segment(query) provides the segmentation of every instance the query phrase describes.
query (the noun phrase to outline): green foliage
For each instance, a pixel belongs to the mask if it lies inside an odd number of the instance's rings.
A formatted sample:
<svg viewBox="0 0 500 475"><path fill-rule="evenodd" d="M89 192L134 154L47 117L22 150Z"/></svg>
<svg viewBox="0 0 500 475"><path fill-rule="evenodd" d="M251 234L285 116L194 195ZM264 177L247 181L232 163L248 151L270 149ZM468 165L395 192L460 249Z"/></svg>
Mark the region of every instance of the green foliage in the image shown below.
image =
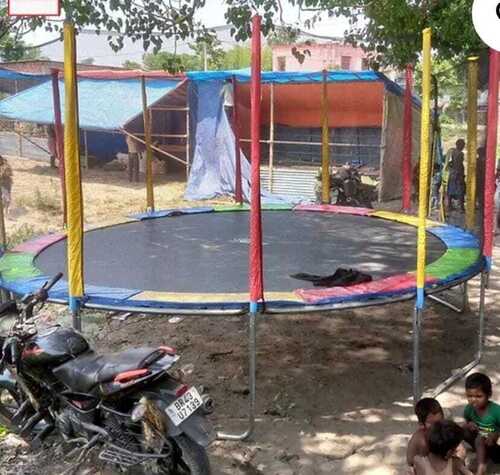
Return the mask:
<svg viewBox="0 0 500 475"><path fill-rule="evenodd" d="M126 60L122 65L125 69L134 70L141 69L142 67L143 66L139 63L134 61Z"/></svg>
<svg viewBox="0 0 500 475"><path fill-rule="evenodd" d="M40 53L39 49L27 47L24 41L18 40L13 35L6 35L0 39L0 58L4 61L8 62L13 61L40 59Z"/></svg>
<svg viewBox="0 0 500 475"><path fill-rule="evenodd" d="M164 70L173 73L179 73L191 70L201 70L203 66L203 63L201 58L194 55L186 54L178 54L162 51L155 54L145 54L143 62L145 68L149 70Z"/></svg>

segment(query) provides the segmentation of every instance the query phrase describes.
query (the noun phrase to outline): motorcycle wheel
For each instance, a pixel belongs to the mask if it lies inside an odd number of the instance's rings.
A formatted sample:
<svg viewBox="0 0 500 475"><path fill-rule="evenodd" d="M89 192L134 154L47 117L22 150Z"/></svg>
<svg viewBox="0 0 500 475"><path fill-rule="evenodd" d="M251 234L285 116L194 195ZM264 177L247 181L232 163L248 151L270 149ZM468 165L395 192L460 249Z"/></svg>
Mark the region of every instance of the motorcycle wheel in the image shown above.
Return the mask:
<svg viewBox="0 0 500 475"><path fill-rule="evenodd" d="M19 408L19 396L13 385L0 383L0 424L13 431L14 427L12 423L12 419L14 415Z"/></svg>
<svg viewBox="0 0 500 475"><path fill-rule="evenodd" d="M162 475L210 475L211 473L209 461L205 448L199 445L184 435L173 437L176 451L175 469L160 466Z"/></svg>

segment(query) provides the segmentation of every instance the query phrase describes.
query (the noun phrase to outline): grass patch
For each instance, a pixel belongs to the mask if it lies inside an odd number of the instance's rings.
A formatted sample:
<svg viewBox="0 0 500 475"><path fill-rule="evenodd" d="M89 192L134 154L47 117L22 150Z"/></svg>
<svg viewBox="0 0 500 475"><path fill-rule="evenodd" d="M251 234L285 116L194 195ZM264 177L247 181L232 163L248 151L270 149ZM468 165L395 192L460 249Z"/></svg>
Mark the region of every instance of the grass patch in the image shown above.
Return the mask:
<svg viewBox="0 0 500 475"><path fill-rule="evenodd" d="M33 226L25 223L17 227L13 230L9 230L7 237L7 249L11 249L16 246L22 243L31 239L39 234Z"/></svg>
<svg viewBox="0 0 500 475"><path fill-rule="evenodd" d="M8 429L0 425L0 438L1 438L5 437L8 433Z"/></svg>
<svg viewBox="0 0 500 475"><path fill-rule="evenodd" d="M17 206L31 208L41 212L57 215L61 214L62 208L60 199L57 187L54 181L51 181L50 187L50 191L46 192L42 192L38 187L34 189L33 193L19 197L16 202Z"/></svg>

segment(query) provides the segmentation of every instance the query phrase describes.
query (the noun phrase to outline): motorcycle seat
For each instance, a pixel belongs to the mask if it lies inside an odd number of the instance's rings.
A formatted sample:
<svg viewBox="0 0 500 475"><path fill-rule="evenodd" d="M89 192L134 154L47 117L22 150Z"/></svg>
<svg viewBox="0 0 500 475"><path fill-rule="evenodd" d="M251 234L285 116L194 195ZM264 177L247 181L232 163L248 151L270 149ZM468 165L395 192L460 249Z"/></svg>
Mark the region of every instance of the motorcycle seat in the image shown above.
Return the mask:
<svg viewBox="0 0 500 475"><path fill-rule="evenodd" d="M53 371L56 377L73 391L77 392L86 393L90 391L97 384L111 381L120 373L146 368L154 361L155 354L161 357L162 355L158 348L153 348L143 347L110 354L100 354L90 351L57 367Z"/></svg>

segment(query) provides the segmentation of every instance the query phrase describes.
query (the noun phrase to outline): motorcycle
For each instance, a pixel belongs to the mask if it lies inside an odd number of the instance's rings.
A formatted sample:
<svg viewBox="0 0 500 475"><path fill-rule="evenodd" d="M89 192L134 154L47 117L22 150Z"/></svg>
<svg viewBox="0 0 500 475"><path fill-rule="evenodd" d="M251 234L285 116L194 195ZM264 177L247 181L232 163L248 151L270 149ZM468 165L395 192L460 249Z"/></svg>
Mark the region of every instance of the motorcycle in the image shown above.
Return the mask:
<svg viewBox="0 0 500 475"><path fill-rule="evenodd" d="M181 372L172 369L180 358L175 350L167 346L136 348L113 354L98 354L93 351L84 337L73 329L54 325L39 331L36 322L39 312L48 298L48 292L63 275L58 274L38 291L22 298L20 311L14 301L1 305L0 319L9 311L15 310L15 322L6 337L0 337L2 351L0 363L0 423L35 446L39 445L50 433L60 436L67 443L75 446L66 457L81 462L92 449L99 449L99 460L119 466L123 470L142 465L146 473L209 475L210 469L206 448L214 439L214 433L206 417L212 411L213 405L209 395L183 383Z"/></svg>
<svg viewBox="0 0 500 475"><path fill-rule="evenodd" d="M363 183L359 171L355 168L351 166L347 167L345 166L330 177L330 189L331 203L336 205L349 206L372 208L372 202L377 199L376 192L376 187Z"/></svg>

